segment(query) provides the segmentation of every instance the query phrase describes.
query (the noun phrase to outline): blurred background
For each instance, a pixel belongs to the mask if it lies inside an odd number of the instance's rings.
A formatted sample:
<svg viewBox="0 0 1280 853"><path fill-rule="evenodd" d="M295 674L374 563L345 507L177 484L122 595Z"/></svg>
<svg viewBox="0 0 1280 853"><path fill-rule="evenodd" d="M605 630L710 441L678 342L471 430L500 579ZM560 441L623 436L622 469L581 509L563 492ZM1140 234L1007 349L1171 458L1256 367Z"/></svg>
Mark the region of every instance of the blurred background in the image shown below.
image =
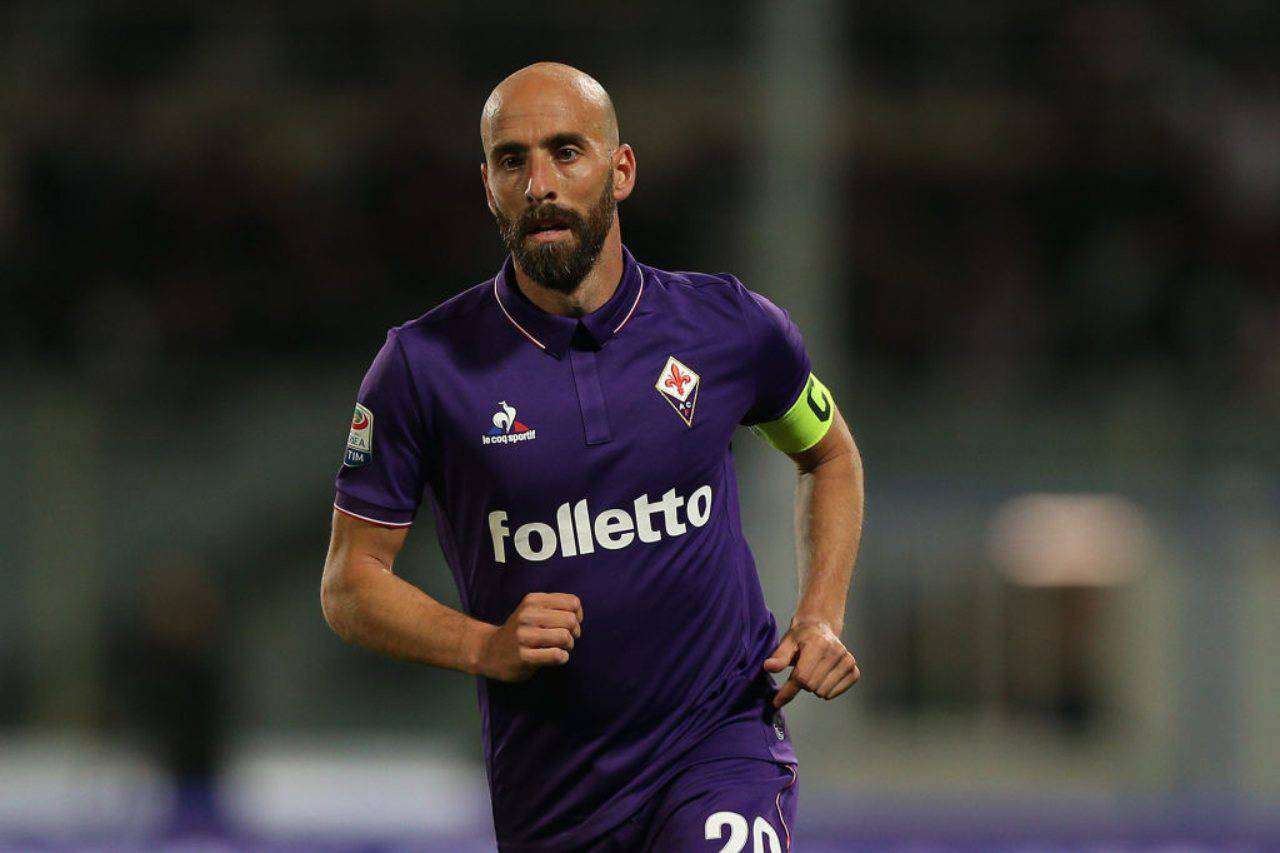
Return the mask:
<svg viewBox="0 0 1280 853"><path fill-rule="evenodd" d="M472 679L378 658L341 642L325 625L317 597L333 492L357 385L386 330L495 273L504 257L480 185L479 108L497 81L531 60L561 59L594 74L610 91L639 162L638 190L621 208L624 240L641 260L662 268L731 271L793 313L865 456L869 509L845 633L865 672L861 684L832 704L804 694L789 707L802 767L798 850L1280 850L1280 91L1280 7L1270 0L897 2L559 4L86 2L11 0L0 8L0 405L13 415L0 495L0 848L12 849L251 849L493 850ZM771 607L784 624L795 602L790 463L745 433L735 442L748 530ZM404 578L457 605L429 520L421 520L396 568Z"/></svg>

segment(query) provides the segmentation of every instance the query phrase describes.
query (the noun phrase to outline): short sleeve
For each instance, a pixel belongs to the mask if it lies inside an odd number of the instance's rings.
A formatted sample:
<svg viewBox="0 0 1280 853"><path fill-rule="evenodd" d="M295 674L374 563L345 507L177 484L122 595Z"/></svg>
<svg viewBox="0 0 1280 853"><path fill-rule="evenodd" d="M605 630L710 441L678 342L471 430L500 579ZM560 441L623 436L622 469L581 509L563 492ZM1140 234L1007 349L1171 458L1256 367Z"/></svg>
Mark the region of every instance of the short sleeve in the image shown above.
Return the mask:
<svg viewBox="0 0 1280 853"><path fill-rule="evenodd" d="M368 371L360 387L340 471L336 480L335 508L347 514L379 525L401 527L411 525L421 500L425 479L424 451L425 447L424 424L404 349L393 329Z"/></svg>
<svg viewBox="0 0 1280 853"><path fill-rule="evenodd" d="M784 415L804 390L811 371L811 363L799 330L787 312L762 295L743 288L745 297L742 301L745 327L750 340L752 373L754 380L754 400L741 423L748 426L774 420Z"/></svg>

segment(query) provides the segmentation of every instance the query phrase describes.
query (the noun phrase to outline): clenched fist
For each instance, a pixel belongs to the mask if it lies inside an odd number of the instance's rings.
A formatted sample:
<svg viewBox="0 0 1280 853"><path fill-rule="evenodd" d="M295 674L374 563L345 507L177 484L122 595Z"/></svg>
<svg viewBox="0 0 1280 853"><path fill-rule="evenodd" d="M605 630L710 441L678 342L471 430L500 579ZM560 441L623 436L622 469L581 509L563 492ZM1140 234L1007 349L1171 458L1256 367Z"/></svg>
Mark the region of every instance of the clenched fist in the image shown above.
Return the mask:
<svg viewBox="0 0 1280 853"><path fill-rule="evenodd" d="M528 680L541 667L566 665L576 640L581 636L583 609L577 596L564 593L528 593L503 625L499 626L484 640L481 650L479 671L482 675L499 681L518 682Z"/></svg>

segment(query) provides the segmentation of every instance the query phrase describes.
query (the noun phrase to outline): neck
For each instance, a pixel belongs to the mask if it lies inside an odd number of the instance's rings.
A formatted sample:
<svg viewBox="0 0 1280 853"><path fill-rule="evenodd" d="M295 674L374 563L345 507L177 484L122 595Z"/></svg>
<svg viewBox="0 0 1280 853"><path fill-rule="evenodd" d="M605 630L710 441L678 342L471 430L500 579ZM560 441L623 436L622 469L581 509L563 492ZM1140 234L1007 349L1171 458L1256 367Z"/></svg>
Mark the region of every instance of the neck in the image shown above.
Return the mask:
<svg viewBox="0 0 1280 853"><path fill-rule="evenodd" d="M549 313L565 316L579 317L597 310L607 302L616 290L620 282L624 265L618 220L616 214L607 236L598 261L573 291L568 293L549 288L531 279L517 262L514 266L516 282L523 294L540 309Z"/></svg>

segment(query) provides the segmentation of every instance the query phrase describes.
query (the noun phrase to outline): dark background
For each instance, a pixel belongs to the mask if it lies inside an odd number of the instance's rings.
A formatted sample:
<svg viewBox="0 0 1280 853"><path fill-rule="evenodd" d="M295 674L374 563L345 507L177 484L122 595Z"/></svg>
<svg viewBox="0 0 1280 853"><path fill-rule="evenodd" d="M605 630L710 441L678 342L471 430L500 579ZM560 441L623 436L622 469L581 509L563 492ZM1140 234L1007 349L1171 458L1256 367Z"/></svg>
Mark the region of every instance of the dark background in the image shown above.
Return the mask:
<svg viewBox="0 0 1280 853"><path fill-rule="evenodd" d="M308 809L367 815L366 835L488 840L472 681L377 658L342 644L324 625L317 598L332 489L356 385L387 330L495 273L504 256L480 186L479 110L493 85L525 63L550 58L578 65L606 85L640 165L637 191L621 208L624 240L639 259L663 268L732 271L795 315L866 456L869 511L846 635L867 677L832 705L802 696L793 715L806 782L799 833L807 849L891 849L918 813L939 815L934 841L961 846L973 813L1015 814L1029 837L1249 839L1280 793L1279 573L1280 521L1280 7L1268 2L950 2L557 4L15 2L0 8L0 399L10 416L0 511L0 838L250 836L276 843L330 830ZM793 603L789 467L744 436L737 442L748 526L773 611L785 623ZM419 525L398 569L433 595L457 602L427 522ZM1037 814L1084 816L1041 825Z"/></svg>

